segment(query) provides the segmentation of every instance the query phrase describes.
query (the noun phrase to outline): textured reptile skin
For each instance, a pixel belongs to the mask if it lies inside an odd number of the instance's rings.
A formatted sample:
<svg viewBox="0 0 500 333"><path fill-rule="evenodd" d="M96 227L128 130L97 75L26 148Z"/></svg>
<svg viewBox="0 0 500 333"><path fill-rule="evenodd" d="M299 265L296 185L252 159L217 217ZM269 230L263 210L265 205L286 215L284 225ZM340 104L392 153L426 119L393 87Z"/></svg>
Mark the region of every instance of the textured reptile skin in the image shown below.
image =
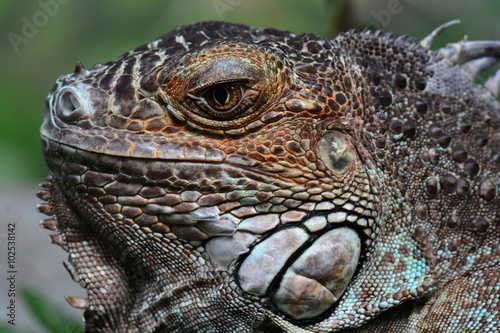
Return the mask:
<svg viewBox="0 0 500 333"><path fill-rule="evenodd" d="M78 63L74 73L60 76L48 97L41 133L45 157L51 172L38 195L45 201L38 209L52 217L41 222L43 227L58 231L51 239L71 254L66 266L74 280L87 290L88 298L67 297L69 304L85 310L86 332L495 332L499 330L500 106L494 95L498 93L500 74L496 74L483 86L474 83L474 76L500 59L500 45L495 42L461 42L437 51L428 50L435 33L420 43L404 36L396 38L382 32L344 33L332 39L214 21L183 26L106 64L86 70Z"/></svg>

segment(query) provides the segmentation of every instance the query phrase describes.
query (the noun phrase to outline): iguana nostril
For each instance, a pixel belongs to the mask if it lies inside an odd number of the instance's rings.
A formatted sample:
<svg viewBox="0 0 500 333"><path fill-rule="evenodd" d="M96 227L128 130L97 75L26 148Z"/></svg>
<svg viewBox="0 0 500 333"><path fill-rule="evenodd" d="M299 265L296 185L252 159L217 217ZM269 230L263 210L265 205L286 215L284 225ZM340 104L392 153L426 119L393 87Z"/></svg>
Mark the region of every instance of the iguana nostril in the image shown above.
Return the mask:
<svg viewBox="0 0 500 333"><path fill-rule="evenodd" d="M66 121L75 121L81 118L84 113L82 106L77 96L72 92L67 90L61 94L58 103L56 110L58 116L61 120Z"/></svg>

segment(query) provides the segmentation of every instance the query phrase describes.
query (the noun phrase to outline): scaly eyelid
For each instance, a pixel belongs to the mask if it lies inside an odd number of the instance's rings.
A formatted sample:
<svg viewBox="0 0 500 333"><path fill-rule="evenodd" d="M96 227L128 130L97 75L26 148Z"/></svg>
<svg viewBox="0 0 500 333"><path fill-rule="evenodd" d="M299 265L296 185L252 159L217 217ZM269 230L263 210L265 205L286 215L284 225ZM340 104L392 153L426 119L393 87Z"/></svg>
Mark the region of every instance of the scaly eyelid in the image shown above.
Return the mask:
<svg viewBox="0 0 500 333"><path fill-rule="evenodd" d="M209 82L203 84L190 89L187 93L188 97L194 98L194 96L201 96L208 89L212 87L220 85L225 86L240 86L244 89L247 89L255 83L255 79L245 78L234 78L236 79L220 80L216 80Z"/></svg>

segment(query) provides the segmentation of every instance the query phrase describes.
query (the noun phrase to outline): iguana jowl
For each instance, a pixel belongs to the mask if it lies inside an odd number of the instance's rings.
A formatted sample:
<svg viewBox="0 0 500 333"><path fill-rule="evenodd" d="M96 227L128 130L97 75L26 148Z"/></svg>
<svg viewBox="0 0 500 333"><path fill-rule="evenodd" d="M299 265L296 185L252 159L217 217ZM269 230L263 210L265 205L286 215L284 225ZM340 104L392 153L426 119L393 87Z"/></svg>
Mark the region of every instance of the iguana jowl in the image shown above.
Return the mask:
<svg viewBox="0 0 500 333"><path fill-rule="evenodd" d="M382 32L344 33L332 40L308 34L297 36L288 32L220 22L208 22L183 26L106 64L86 70L78 63L74 73L60 76L48 97L41 133L45 156L51 172L38 196L47 201L38 208L52 217L41 222L43 227L60 232L50 238L71 254L66 265L73 279L87 289L88 298L67 297L70 304L84 311L87 332L496 332L499 328L500 106L496 98L500 85L498 72L482 86L474 83L474 76L500 59L500 42L459 42L437 51L428 50L435 33L420 43L404 36L396 38Z"/></svg>

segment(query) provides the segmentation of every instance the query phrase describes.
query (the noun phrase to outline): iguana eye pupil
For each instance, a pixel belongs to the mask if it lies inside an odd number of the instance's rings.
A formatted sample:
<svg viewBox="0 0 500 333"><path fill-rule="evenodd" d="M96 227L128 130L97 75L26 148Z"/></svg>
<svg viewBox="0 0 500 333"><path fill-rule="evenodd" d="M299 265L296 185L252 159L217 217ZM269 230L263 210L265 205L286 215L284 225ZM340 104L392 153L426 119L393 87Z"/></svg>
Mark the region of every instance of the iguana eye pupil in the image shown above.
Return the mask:
<svg viewBox="0 0 500 333"><path fill-rule="evenodd" d="M222 106L228 102L230 96L228 91L227 88L223 87L216 87L213 91L213 96L214 100L217 104Z"/></svg>
<svg viewBox="0 0 500 333"><path fill-rule="evenodd" d="M237 111L239 105L243 98L244 94L243 88L238 85L215 85L207 89L203 96L208 107L212 109L211 111L217 115L221 116L222 115L227 116L228 114L232 114Z"/></svg>

